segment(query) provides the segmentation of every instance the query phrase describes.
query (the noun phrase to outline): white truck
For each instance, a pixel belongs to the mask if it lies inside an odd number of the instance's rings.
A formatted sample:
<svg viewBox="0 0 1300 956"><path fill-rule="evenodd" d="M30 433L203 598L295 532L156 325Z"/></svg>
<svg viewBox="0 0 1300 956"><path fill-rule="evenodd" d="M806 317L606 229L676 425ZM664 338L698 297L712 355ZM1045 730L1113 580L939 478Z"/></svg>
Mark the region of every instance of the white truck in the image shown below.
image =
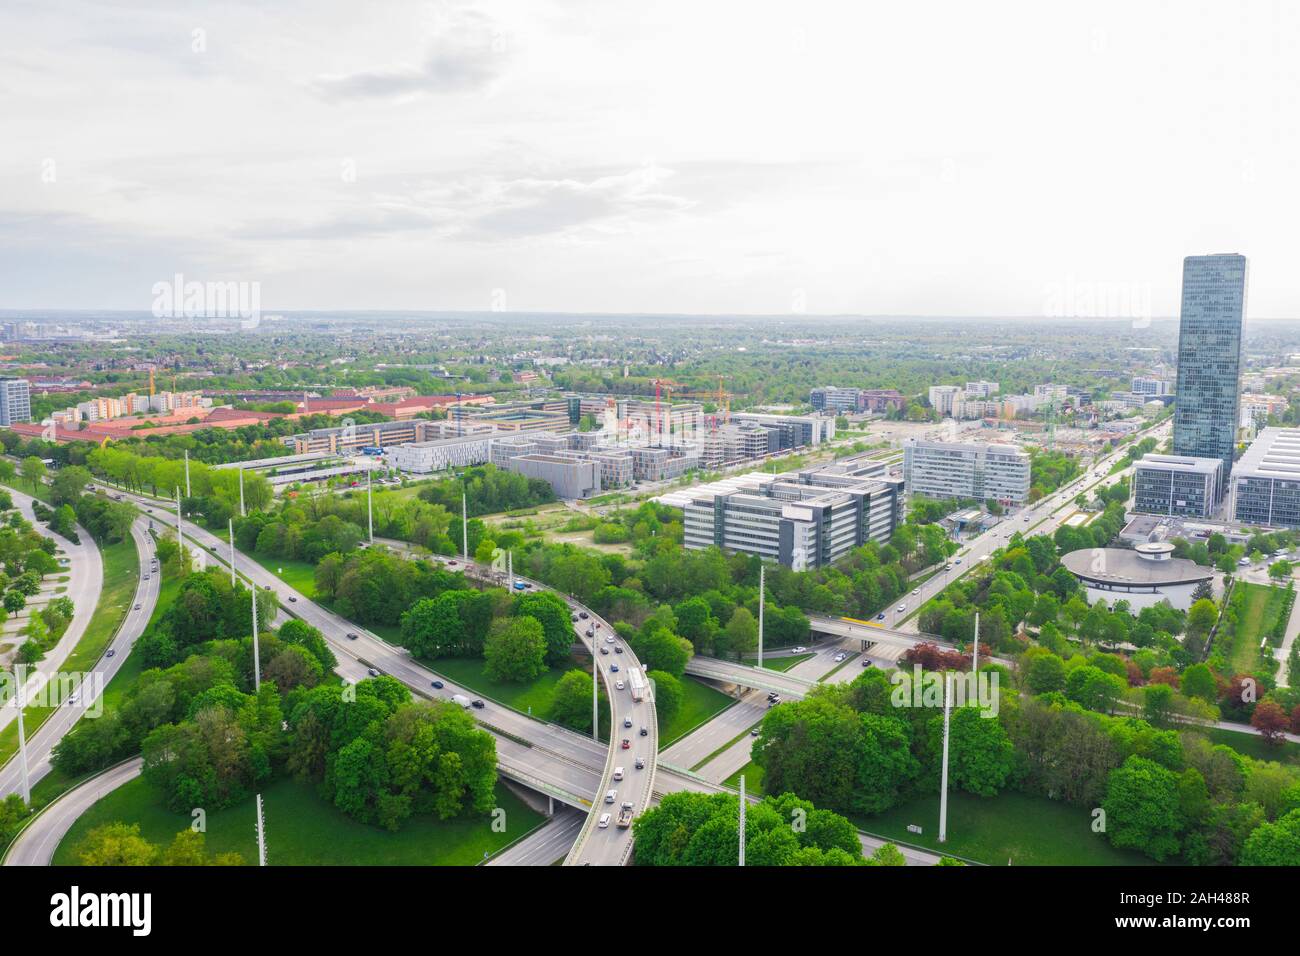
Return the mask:
<svg viewBox="0 0 1300 956"><path fill-rule="evenodd" d="M648 692L648 683L639 668L634 667L628 669L628 682L632 698L636 702L640 702L646 699Z"/></svg>
<svg viewBox="0 0 1300 956"><path fill-rule="evenodd" d="M456 694L452 696L451 700L460 706L464 709L469 709L471 706L471 700L465 696L460 694Z"/></svg>

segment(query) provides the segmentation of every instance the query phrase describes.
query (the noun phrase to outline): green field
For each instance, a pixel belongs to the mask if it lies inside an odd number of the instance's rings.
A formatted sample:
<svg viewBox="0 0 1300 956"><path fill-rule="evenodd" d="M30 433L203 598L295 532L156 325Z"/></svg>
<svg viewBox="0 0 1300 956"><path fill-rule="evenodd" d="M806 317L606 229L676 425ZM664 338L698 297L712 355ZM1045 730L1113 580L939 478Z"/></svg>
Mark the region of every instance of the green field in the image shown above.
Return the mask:
<svg viewBox="0 0 1300 956"><path fill-rule="evenodd" d="M589 671L587 664L572 661L562 666L550 668L538 679L529 683L504 682L491 679L484 673L485 663L482 658L441 658L425 665L436 673L483 696L520 711L544 719L548 712L555 686L567 671L579 667Z"/></svg>
<svg viewBox="0 0 1300 956"><path fill-rule="evenodd" d="M683 700L678 712L671 721L659 723L660 749L665 748L734 703L735 699L712 688L690 676L682 677Z"/></svg>
<svg viewBox="0 0 1300 956"><path fill-rule="evenodd" d="M937 839L939 796L919 797L882 814L866 817L848 815L855 825L867 833L924 847L992 865L1011 865L1140 866L1155 865L1154 861L1138 853L1112 848L1104 836L1090 831L1091 818L1085 810L1062 803L1008 791L993 798L982 798L959 792L949 792L948 841L940 846ZM763 770L752 761L725 781L727 787L738 788L740 775L745 774L747 793L764 796ZM922 835L907 830L909 823L922 826Z"/></svg>
<svg viewBox="0 0 1300 956"><path fill-rule="evenodd" d="M315 565L299 559L287 559L262 556L247 552L242 552L307 598L314 600L316 596L315 579ZM228 555L223 553L223 559Z"/></svg>
<svg viewBox="0 0 1300 956"><path fill-rule="evenodd" d="M103 566L103 586L93 615L85 631L60 668L64 672L89 671L100 658L115 634L133 600L139 576L138 557L134 539L128 536L124 541L104 546L100 550ZM17 753L17 722L12 720L0 733L0 765ZM32 706L24 708L24 728L29 738L54 711L51 707Z"/></svg>
<svg viewBox="0 0 1300 956"><path fill-rule="evenodd" d="M1240 753L1258 760L1271 761L1300 766L1300 744L1284 740L1275 745L1270 745L1260 735L1218 728L1207 728L1204 732L1212 744L1224 744Z"/></svg>
<svg viewBox="0 0 1300 956"><path fill-rule="evenodd" d="M879 815L850 818L865 832L992 865L1146 866L1156 864L1143 854L1113 848L1104 835L1091 832L1092 818L1086 809L1037 797L1007 791L993 798L982 798L962 792L950 792L948 806L948 840L942 845L937 841L939 795L919 797ZM922 835L907 831L909 823L923 826Z"/></svg>
<svg viewBox="0 0 1300 956"><path fill-rule="evenodd" d="M528 833L544 820L501 784L497 788L497 806L505 811L505 832L494 833L490 817L439 821L431 817L412 818L396 833L354 821L323 800L311 785L285 779L272 782L263 792L268 864L279 865L473 865ZM176 833L191 825L190 815L170 813L157 799L154 790L140 777L107 794L76 822L55 851L54 865L77 865L76 847L93 827L115 821L139 823L143 837L154 843L169 843ZM254 832L255 801L250 797L236 806L207 815L206 849L209 853L238 852L249 865L257 862Z"/></svg>

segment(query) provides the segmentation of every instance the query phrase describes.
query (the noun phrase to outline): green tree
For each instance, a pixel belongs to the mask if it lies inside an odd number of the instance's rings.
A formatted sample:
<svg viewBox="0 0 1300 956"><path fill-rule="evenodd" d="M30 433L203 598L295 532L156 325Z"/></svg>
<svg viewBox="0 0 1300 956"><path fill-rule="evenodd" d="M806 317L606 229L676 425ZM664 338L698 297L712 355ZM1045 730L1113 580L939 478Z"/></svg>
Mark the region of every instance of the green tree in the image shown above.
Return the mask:
<svg viewBox="0 0 1300 956"><path fill-rule="evenodd" d="M546 670L545 658L547 647L542 625L532 617L501 618L493 623L484 646L485 673L494 680L518 682L529 682L541 676Z"/></svg>
<svg viewBox="0 0 1300 956"><path fill-rule="evenodd" d="M1184 822L1181 815L1178 780L1174 773L1149 759L1134 755L1110 773L1105 797L1102 805L1106 815L1106 832L1113 846L1140 850L1160 862L1178 853Z"/></svg>

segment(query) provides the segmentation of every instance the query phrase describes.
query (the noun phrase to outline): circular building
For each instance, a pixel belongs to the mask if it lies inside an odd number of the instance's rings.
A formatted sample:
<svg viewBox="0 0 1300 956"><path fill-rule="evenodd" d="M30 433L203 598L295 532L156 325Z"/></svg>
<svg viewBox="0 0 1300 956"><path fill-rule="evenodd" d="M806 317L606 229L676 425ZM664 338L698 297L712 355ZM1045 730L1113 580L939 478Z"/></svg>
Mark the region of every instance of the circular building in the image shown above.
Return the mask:
<svg viewBox="0 0 1300 956"><path fill-rule="evenodd" d="M1173 544L1161 542L1138 544L1134 550L1111 548L1083 549L1064 555L1060 561L1085 587L1089 604L1103 598L1110 604L1126 599L1134 610L1168 601L1175 608L1186 610L1192 605L1192 594L1198 585L1214 578L1213 570L1201 566L1190 560L1173 557Z"/></svg>

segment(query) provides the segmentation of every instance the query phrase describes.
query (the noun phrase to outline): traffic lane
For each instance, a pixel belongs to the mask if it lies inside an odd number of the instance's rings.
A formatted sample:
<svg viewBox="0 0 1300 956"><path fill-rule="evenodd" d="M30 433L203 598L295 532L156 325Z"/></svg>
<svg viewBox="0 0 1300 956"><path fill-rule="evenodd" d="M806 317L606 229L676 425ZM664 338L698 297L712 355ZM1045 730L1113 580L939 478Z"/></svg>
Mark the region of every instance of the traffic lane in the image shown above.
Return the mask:
<svg viewBox="0 0 1300 956"><path fill-rule="evenodd" d="M660 756L665 762L684 769L693 769L721 747L760 722L768 709L766 691L751 690L744 693L740 699L716 715L713 719L663 750Z"/></svg>
<svg viewBox="0 0 1300 956"><path fill-rule="evenodd" d="M5 859L6 866L50 866L57 847L77 819L106 794L139 775L142 767L142 758L136 757L89 780L65 794L48 807L26 827L12 845Z"/></svg>

